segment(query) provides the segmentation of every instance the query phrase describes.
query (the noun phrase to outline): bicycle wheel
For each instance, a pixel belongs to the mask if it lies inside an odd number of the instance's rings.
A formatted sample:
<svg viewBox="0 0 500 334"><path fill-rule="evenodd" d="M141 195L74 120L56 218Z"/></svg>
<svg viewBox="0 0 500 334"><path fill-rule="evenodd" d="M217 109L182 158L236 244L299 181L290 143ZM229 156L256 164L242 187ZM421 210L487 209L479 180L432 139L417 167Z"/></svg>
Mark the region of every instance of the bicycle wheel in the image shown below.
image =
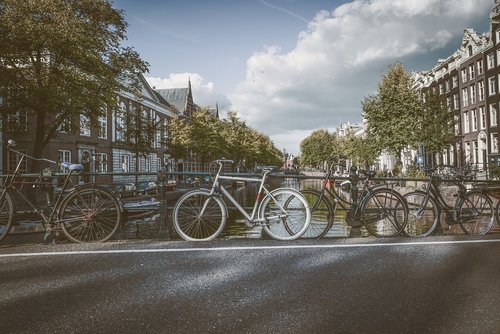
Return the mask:
<svg viewBox="0 0 500 334"><path fill-rule="evenodd" d="M361 205L361 218L364 225L371 234L378 237L391 237L401 234L407 224L408 214L408 208L404 198L398 193L390 189L382 188L378 188L367 194Z"/></svg>
<svg viewBox="0 0 500 334"><path fill-rule="evenodd" d="M110 193L106 190L92 185L93 186L79 188L75 191L69 194L63 201L59 209L59 223L63 232L68 239L77 243L84 243L103 242L110 239L118 229L121 221L121 206L117 199Z"/></svg>
<svg viewBox="0 0 500 334"><path fill-rule="evenodd" d="M207 241L212 240L218 236L222 231L225 225L227 218L227 211L225 203L217 196L210 195L209 191L199 189L187 193L178 200L173 211L173 224L178 234L184 239L188 241Z"/></svg>
<svg viewBox="0 0 500 334"><path fill-rule="evenodd" d="M271 193L265 197L260 205L259 214L259 218L263 218L265 223L264 230L268 235L277 240L293 240L297 239L303 235L309 226L311 219L311 213L308 202L300 192L290 189L281 188L271 191Z"/></svg>
<svg viewBox="0 0 500 334"><path fill-rule="evenodd" d="M327 198L318 191L310 189L301 191L301 194L304 196L308 203L311 211L311 221L307 229L301 238L320 238L327 234L333 223L333 210L331 205ZM289 199L290 200L296 197L291 196ZM289 230L288 224L284 224ZM290 234L294 233L289 229Z"/></svg>
<svg viewBox="0 0 500 334"><path fill-rule="evenodd" d="M405 235L413 237L422 237L430 235L435 229L439 222L439 214L438 207L434 199L426 194L425 192L419 191L412 191L403 196L407 202L408 208L408 221L403 232Z"/></svg>
<svg viewBox="0 0 500 334"><path fill-rule="evenodd" d="M495 216L496 214L495 218L498 225L500 225L500 200L499 200L496 205L495 212Z"/></svg>
<svg viewBox="0 0 500 334"><path fill-rule="evenodd" d="M483 235L489 232L494 222L494 218L493 203L489 197L479 192L473 191L465 193L465 197L461 202L459 208L459 215L460 225L465 233L472 235Z"/></svg>
<svg viewBox="0 0 500 334"><path fill-rule="evenodd" d="M15 212L14 205L12 198L6 191L2 191L2 193L0 196L0 242L4 239L9 232L12 225L14 212Z"/></svg>

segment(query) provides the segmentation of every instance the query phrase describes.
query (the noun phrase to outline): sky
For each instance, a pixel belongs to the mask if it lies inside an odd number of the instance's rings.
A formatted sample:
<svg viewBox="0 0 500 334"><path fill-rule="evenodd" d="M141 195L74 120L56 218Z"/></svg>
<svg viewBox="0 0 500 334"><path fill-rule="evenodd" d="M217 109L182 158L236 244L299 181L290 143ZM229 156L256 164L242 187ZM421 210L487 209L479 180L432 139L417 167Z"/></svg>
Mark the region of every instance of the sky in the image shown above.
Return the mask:
<svg viewBox="0 0 500 334"><path fill-rule="evenodd" d="M358 123L362 121L361 101L367 96L375 93L382 74L394 63L402 63L408 72L428 70L435 66L439 58L447 58L460 47L464 28L472 28L479 33L489 32L489 14L495 0L199 0L113 0L114 7L124 10L128 28L126 45L133 47L150 66L145 76L149 83L156 88L183 88L191 81L194 101L197 105L214 107L217 102L222 118L229 111L234 111L253 128L270 136L277 148L298 155L300 142L315 130L320 128L332 131L343 122Z"/></svg>

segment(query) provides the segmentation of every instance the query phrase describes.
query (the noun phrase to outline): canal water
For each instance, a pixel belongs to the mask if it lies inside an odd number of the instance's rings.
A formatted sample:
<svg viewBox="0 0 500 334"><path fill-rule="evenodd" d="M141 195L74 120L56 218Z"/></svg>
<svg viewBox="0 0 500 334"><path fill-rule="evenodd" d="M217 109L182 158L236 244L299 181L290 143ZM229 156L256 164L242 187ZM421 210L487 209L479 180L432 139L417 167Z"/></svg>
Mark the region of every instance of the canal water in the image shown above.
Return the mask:
<svg viewBox="0 0 500 334"><path fill-rule="evenodd" d="M232 204L227 199L225 201L229 208L229 217L225 228L220 237L227 239L261 238L262 228L258 226L250 228L245 225L242 221L237 221L243 218L240 212L231 208ZM234 184L229 188L233 197L251 213L257 195L258 187L258 183L248 183L244 184ZM288 187L299 190L308 189L321 189L321 180L310 179L280 178L269 179L269 185L268 189L273 189L281 187ZM350 232L351 227L345 223L345 213L340 212L336 212L335 219L333 225L329 231L324 237L348 237ZM370 234L363 227L361 230L362 236L367 236Z"/></svg>

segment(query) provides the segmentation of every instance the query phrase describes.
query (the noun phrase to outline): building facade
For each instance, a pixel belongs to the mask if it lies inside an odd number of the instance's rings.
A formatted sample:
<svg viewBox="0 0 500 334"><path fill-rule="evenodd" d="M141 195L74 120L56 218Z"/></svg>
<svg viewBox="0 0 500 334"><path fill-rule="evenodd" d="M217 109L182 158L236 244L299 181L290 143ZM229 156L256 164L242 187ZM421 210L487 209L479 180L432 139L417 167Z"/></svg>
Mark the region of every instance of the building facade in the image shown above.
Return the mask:
<svg viewBox="0 0 500 334"><path fill-rule="evenodd" d="M438 93L450 112L454 112L456 139L444 153L438 157L438 163L460 166L467 164L475 165L480 172L486 170L488 163L498 161L499 110L500 92L500 4L496 0L490 16L490 32L481 35L470 29L465 29L460 48L446 59L440 59L435 67L427 71L416 73L416 79L421 90L430 89Z"/></svg>
<svg viewBox="0 0 500 334"><path fill-rule="evenodd" d="M101 117L96 121L97 126L91 126L91 121L85 115L80 115L79 119L72 119L67 121L77 122L77 132L71 132L63 125L58 128L55 136L51 139L42 152L42 157L55 161L64 162L81 163L84 167L84 172L93 173L117 173L117 175L101 175L96 178L83 176L81 181L95 181L108 183L115 182L135 182L144 179L157 178L153 176L143 176L127 175L127 173L141 172L145 173L154 172L169 165L171 161L167 148L164 144L167 136L167 128L169 120L177 115L177 110L151 88L143 76L139 75L141 86L140 96L136 96L126 93L119 94L117 101L119 113L108 109L105 117ZM2 167L4 171L13 169L18 161L16 156L6 150L6 141L11 138L16 140L17 150L27 153L31 152L33 144L33 134L30 130L36 127L35 119L30 119L20 114L16 122L23 124L15 133L4 133L2 151L3 156ZM157 125L147 153L138 153L127 137L127 124L124 119L128 115L137 115L143 119L153 122ZM26 172L29 164L23 164L21 172Z"/></svg>

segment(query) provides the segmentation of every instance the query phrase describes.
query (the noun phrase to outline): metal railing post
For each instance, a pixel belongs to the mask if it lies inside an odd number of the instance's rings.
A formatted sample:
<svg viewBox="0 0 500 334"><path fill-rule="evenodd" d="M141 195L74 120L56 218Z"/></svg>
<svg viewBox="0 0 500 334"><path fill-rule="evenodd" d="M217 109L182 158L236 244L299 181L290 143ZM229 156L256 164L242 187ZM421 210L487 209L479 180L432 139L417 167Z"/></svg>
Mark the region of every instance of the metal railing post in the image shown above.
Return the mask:
<svg viewBox="0 0 500 334"><path fill-rule="evenodd" d="M160 198L160 203L159 210L160 218L158 237L161 239L170 240L170 231L169 226L167 223L167 213L166 190L166 179L167 177L165 169L161 168L158 172L158 178Z"/></svg>

